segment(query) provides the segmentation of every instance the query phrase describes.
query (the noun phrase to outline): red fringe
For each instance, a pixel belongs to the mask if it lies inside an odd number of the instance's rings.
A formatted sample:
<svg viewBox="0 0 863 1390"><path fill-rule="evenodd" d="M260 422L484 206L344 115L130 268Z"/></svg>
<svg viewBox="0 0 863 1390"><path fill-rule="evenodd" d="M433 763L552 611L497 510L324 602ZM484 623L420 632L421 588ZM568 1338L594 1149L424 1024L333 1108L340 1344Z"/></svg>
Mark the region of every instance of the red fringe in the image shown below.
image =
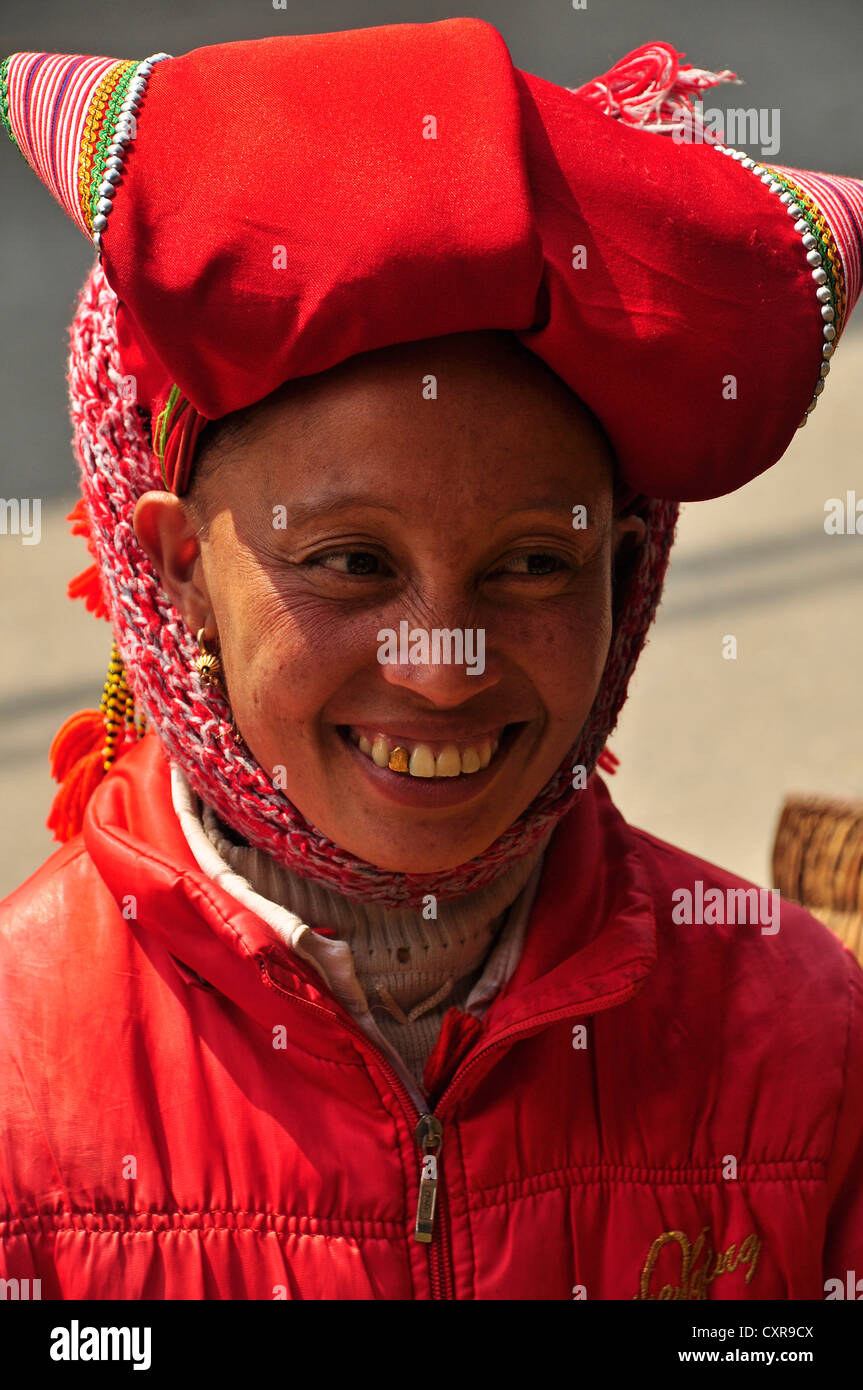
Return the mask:
<svg viewBox="0 0 863 1390"><path fill-rule="evenodd" d="M69 581L67 589L67 596L72 599L79 598L84 600L87 610L100 618L109 619L109 613L104 600L98 564L94 563L82 572Z"/></svg>
<svg viewBox="0 0 863 1390"><path fill-rule="evenodd" d="M606 748L599 756L597 762L597 766L609 775L615 774L620 764L620 761L615 754Z"/></svg>
<svg viewBox="0 0 863 1390"><path fill-rule="evenodd" d="M66 720L57 732L50 747L51 775L60 784L67 778L75 764L95 751L101 752L105 742L105 726L100 710L82 710L75 713Z"/></svg>
<svg viewBox="0 0 863 1390"><path fill-rule="evenodd" d="M95 562L70 581L67 588L67 596L71 599L84 599L87 610L99 618L110 620L110 615L104 597L95 548L92 542L89 516L83 498L80 498L66 518L72 534L84 538L89 552Z"/></svg>
<svg viewBox="0 0 863 1390"><path fill-rule="evenodd" d="M75 504L72 510L66 517L67 522L71 523L71 534L84 537L89 546L91 535L89 518L84 501L82 496Z"/></svg>
<svg viewBox="0 0 863 1390"><path fill-rule="evenodd" d="M46 824L60 843L64 843L80 832L83 822L84 811L89 798L104 776L103 752L101 746L76 761L55 795Z"/></svg>

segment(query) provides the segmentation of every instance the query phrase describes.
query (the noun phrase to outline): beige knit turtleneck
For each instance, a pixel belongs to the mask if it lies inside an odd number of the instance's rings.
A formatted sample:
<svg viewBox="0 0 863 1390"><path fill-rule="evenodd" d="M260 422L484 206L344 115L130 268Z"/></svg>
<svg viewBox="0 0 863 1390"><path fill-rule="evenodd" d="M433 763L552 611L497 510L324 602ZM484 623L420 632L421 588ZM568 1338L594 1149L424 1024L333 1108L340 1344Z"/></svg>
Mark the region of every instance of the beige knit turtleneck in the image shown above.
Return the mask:
<svg viewBox="0 0 863 1390"><path fill-rule="evenodd" d="M175 806L192 852L212 878L220 863L261 898L286 910L313 931L302 934L302 946L293 946L316 966L335 995L354 1013L371 1013L378 1029L420 1083L444 1016L452 1005L481 1015L516 965L549 834L532 852L512 864L493 883L460 898L428 905L425 909L389 908L348 898L288 870L264 853L242 842L192 792L178 768L174 770ZM316 933L319 928L329 929L337 940ZM210 853L201 850L202 837Z"/></svg>

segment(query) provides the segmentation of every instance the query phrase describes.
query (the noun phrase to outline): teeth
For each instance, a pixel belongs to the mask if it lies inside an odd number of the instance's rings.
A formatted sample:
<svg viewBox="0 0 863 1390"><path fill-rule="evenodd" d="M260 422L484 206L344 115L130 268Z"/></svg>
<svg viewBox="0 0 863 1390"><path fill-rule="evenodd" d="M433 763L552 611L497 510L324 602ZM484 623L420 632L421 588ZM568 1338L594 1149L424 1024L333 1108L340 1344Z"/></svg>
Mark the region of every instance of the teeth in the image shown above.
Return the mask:
<svg viewBox="0 0 863 1390"><path fill-rule="evenodd" d="M479 741L476 746L468 746L461 749L455 744L448 744L436 755L428 745L399 742L378 734L372 741L364 734L352 734L353 739L361 752L381 768L388 768L394 772L422 778L450 778L465 774L472 774L488 766L499 746L499 739L488 737Z"/></svg>
<svg viewBox="0 0 863 1390"><path fill-rule="evenodd" d="M425 745L420 744L415 747L410 757L408 769L411 776L416 777L433 778L435 774L435 759L431 750Z"/></svg>
<svg viewBox="0 0 863 1390"><path fill-rule="evenodd" d="M458 748L454 745L449 745L439 753L435 762L435 776L440 777L452 777L460 774L462 770L462 760Z"/></svg>

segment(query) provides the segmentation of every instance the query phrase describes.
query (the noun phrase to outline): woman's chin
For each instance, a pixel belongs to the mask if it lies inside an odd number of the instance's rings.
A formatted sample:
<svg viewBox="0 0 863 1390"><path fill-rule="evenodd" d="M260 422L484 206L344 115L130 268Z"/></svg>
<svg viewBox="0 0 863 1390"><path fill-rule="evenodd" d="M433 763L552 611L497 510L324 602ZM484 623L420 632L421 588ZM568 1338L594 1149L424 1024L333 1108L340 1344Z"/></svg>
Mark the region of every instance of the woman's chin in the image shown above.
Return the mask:
<svg viewBox="0 0 863 1390"><path fill-rule="evenodd" d="M432 847L394 845L392 838L382 841L350 840L350 836L334 841L354 856L382 871L397 874L424 876L428 877L457 869L483 853L491 844L492 840L467 843L463 840L449 848L444 848L439 845Z"/></svg>

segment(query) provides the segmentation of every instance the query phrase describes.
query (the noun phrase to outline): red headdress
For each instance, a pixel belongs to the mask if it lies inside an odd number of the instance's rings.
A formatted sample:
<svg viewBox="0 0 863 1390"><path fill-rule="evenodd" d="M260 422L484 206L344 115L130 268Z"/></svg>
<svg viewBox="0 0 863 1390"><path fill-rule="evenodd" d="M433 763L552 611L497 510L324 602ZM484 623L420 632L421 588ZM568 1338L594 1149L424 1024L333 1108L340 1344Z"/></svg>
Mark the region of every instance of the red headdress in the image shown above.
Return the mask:
<svg viewBox="0 0 863 1390"><path fill-rule="evenodd" d="M0 66L0 107L12 139L100 252L74 323L70 381L87 521L104 599L138 707L199 792L229 824L282 861L353 893L395 902L432 890L448 896L491 879L508 856L524 852L571 803L570 763L594 767L625 698L627 682L659 599L678 502L729 493L776 462L817 402L835 345L860 292L863 183L759 162L709 138L692 119L692 97L733 74L691 69L669 45L650 44L578 91L562 88L515 69L500 34L483 20L451 20L217 46L139 63L45 54L16 54ZM534 803L483 857L433 881L383 873L324 841L233 739L225 700L192 673L195 646L133 535L131 517L137 495L154 485L184 491L203 424L259 400L289 379L323 371L357 353L405 341L492 327L511 331L567 383L600 420L648 525L648 540L618 601L612 645L599 694L575 750ZM100 768L86 750L97 726L78 719L54 751L66 791L54 815L71 831ZM105 705L114 740L135 737L131 698L118 676ZM136 405L153 414L153 458Z"/></svg>

